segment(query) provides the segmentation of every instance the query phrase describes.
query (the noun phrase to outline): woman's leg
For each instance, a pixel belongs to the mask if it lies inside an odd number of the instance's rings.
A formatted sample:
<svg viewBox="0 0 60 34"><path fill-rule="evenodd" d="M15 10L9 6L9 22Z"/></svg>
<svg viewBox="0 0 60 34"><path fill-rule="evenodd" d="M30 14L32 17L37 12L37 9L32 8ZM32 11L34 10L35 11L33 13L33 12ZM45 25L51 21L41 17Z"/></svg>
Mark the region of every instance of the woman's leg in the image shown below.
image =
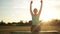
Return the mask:
<svg viewBox="0 0 60 34"><path fill-rule="evenodd" d="M32 24L31 29L32 34L39 34L40 28L40 26L34 25L33 26Z"/></svg>

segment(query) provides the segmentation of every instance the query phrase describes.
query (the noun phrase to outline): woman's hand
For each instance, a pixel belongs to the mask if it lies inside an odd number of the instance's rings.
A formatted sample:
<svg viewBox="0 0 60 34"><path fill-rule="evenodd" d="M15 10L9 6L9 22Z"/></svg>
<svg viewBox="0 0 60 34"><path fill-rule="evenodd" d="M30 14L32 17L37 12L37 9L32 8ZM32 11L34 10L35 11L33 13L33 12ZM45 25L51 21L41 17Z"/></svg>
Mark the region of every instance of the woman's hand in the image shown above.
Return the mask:
<svg viewBox="0 0 60 34"><path fill-rule="evenodd" d="M34 1L31 1L31 5L33 2Z"/></svg>
<svg viewBox="0 0 60 34"><path fill-rule="evenodd" d="M40 1L41 3L41 5L43 1L42 0Z"/></svg>

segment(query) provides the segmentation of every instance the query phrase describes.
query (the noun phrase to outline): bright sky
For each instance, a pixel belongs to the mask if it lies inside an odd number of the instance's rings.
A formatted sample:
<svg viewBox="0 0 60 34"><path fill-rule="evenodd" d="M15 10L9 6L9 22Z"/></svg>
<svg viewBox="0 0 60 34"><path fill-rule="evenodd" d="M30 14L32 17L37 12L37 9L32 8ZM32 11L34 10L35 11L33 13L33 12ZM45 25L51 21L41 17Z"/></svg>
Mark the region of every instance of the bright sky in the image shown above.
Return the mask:
<svg viewBox="0 0 60 34"><path fill-rule="evenodd" d="M0 21L3 20L5 22L17 22L21 20L27 21L32 20L31 17L29 10L30 6L30 1L32 0L0 0ZM55 19L60 19L60 0L43 0L43 7L42 12L40 18L42 20ZM40 0L33 0L33 8L37 8L39 11L40 4Z"/></svg>

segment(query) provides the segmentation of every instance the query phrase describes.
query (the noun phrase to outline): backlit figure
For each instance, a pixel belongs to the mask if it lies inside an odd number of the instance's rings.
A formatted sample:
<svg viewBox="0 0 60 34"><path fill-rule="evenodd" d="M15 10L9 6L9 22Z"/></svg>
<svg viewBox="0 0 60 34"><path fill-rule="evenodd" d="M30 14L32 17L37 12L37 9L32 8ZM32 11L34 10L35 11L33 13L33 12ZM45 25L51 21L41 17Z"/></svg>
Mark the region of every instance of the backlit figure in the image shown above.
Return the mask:
<svg viewBox="0 0 60 34"><path fill-rule="evenodd" d="M40 30L40 28L39 17L41 13L42 7L42 0L39 2L41 2L41 6L39 12L35 7L33 11L32 10L32 5L33 1L30 2L30 12L32 17L32 21L31 32L39 32Z"/></svg>

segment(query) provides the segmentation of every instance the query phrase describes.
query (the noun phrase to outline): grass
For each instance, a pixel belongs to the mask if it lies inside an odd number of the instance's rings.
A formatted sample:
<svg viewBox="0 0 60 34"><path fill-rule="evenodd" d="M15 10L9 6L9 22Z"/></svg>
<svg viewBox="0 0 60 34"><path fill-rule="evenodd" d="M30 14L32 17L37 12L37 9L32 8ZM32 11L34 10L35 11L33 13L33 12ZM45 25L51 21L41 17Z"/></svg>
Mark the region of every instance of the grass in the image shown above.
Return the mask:
<svg viewBox="0 0 60 34"><path fill-rule="evenodd" d="M14 34L15 33L16 34L31 34L31 32L29 32L31 29L30 30L31 26L0 26L0 34L11 34L9 33ZM60 32L60 26L41 26L41 30L40 34L49 34L47 33L52 34L59 34ZM59 31L57 32L49 32L50 31L54 30L52 31ZM45 32L41 32L44 31L45 31ZM24 30L25 32L23 32ZM13 31L14 33L12 33ZM17 31L17 32L16 33L16 31ZM27 31L28 32L26 32L26 31ZM46 32L46 31L47 31L47 32Z"/></svg>

